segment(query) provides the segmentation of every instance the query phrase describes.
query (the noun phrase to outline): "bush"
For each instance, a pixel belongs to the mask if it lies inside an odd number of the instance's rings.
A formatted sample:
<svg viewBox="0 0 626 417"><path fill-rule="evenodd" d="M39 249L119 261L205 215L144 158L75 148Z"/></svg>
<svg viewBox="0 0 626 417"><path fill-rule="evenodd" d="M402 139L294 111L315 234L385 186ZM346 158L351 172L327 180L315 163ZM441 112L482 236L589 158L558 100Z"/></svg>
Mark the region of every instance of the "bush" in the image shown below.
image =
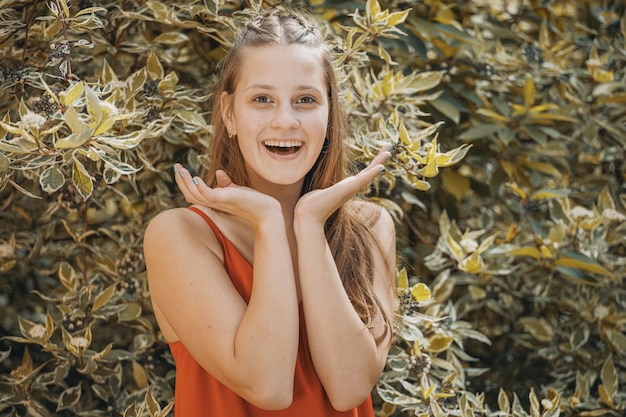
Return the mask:
<svg viewBox="0 0 626 417"><path fill-rule="evenodd" d="M623 6L604 6L590 2L516 3L443 1L382 3L371 1L347 3L317 1L309 8L324 21L335 46L345 102L355 131L352 144L357 165L367 163L382 140L395 144L386 176L371 187L367 197L386 206L398 219L401 258L398 279L399 312L396 341L375 393L378 415L622 415L626 358L625 228L624 151L626 19ZM0 415L169 415L173 403L174 364L150 310L141 246L144 226L156 213L180 203L170 168L177 161L198 172L210 127L206 122L215 66L229 44L230 34L260 1L92 2L86 7L61 0L27 3L0 0L0 43L3 53L0 95L0 207Z"/></svg>

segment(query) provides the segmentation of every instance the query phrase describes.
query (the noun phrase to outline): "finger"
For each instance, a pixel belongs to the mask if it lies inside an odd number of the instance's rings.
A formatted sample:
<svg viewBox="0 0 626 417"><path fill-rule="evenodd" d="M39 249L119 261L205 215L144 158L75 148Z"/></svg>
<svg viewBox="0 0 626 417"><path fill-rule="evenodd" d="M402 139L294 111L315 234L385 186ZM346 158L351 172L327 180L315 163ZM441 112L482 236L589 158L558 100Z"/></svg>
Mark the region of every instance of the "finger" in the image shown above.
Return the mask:
<svg viewBox="0 0 626 417"><path fill-rule="evenodd" d="M201 202L201 195L197 189L197 180L193 179L189 171L180 165L177 165L176 176L176 182L179 188L183 194L187 202L194 204Z"/></svg>
<svg viewBox="0 0 626 417"><path fill-rule="evenodd" d="M226 172L222 170L217 170L215 175L216 175L217 186L221 188L227 187L232 184L232 181Z"/></svg>

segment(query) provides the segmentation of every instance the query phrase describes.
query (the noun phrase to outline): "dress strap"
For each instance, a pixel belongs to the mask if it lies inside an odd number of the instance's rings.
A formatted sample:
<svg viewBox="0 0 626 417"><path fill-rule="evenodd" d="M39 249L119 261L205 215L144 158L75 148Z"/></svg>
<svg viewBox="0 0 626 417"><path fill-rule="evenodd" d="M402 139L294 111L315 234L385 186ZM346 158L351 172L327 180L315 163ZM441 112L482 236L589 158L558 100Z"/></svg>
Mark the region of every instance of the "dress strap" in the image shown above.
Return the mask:
<svg viewBox="0 0 626 417"><path fill-rule="evenodd" d="M191 206L187 208L196 213L202 217L211 228L222 247L222 250L225 250L227 242L226 239L218 227L208 215L203 211L196 207Z"/></svg>

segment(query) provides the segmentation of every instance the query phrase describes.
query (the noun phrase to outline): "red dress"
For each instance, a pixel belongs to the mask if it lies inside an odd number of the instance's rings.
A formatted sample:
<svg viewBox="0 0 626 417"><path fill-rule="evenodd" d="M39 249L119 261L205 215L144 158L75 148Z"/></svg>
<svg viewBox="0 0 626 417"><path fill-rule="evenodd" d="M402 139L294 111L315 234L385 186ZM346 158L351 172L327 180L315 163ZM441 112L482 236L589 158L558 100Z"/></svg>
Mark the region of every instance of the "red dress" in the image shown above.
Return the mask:
<svg viewBox="0 0 626 417"><path fill-rule="evenodd" d="M250 404L205 371L194 359L180 341L169 344L176 364L175 409L175 417L271 417L374 417L371 396L360 406L350 411L340 412L334 410L327 397L316 373L310 355L303 314L300 309L300 340L295 371L293 402L288 409L277 411L267 411ZM210 218L201 210L191 207L190 209L202 216L212 229L222 246L224 254L224 265L234 285L244 300L248 301L251 295L253 270L252 266L224 236Z"/></svg>

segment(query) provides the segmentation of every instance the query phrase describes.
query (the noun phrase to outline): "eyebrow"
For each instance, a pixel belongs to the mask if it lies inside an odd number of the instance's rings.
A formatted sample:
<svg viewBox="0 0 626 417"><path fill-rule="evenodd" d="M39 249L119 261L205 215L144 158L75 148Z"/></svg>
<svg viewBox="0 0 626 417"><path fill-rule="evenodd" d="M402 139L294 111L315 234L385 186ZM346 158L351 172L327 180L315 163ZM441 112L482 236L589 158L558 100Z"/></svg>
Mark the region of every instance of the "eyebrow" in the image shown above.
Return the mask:
<svg viewBox="0 0 626 417"><path fill-rule="evenodd" d="M266 84L254 84L250 86L249 86L244 89L244 91L247 91L253 89L259 89L272 90L270 91L276 90L276 87ZM296 88L296 91L314 90L321 94L323 92L319 88L313 85L301 85Z"/></svg>

